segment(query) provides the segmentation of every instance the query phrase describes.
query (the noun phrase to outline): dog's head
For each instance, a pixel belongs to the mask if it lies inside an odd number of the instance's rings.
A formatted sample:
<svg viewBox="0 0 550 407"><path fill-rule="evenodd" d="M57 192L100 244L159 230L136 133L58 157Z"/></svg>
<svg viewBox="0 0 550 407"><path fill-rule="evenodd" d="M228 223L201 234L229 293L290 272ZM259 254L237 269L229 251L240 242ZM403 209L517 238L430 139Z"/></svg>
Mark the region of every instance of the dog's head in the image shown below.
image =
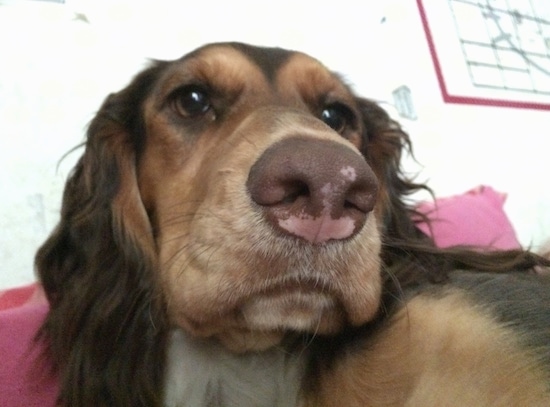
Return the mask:
<svg viewBox="0 0 550 407"><path fill-rule="evenodd" d="M66 186L60 225L37 255L37 267L53 309L44 328L52 340L52 347L64 364L76 355L75 348L109 347L102 363L109 364L108 355L133 355L159 341L166 327L177 326L198 337L214 337L234 351L260 350L278 343L289 332L328 334L369 321L377 312L382 291L380 244L387 233L395 233L408 215L400 198L415 185L404 180L399 169L400 153L409 140L387 114L373 102L355 96L341 78L307 55L290 51L237 44L211 44L172 62L157 62L137 76L127 88L109 97L90 125L85 150ZM142 340L135 337L139 330L148 334Z"/></svg>
<svg viewBox="0 0 550 407"><path fill-rule="evenodd" d="M375 207L378 196L378 182L375 173L359 150L368 148L368 136L362 118L360 104L337 77L312 58L297 53L240 46L214 45L200 50L166 67L143 103L145 133L135 177L145 223L152 232L150 243L154 244L158 275L171 321L196 335L217 337L233 349L263 348L277 342L287 330L332 333L349 323L356 325L369 320L377 310L380 292L379 234Z"/></svg>

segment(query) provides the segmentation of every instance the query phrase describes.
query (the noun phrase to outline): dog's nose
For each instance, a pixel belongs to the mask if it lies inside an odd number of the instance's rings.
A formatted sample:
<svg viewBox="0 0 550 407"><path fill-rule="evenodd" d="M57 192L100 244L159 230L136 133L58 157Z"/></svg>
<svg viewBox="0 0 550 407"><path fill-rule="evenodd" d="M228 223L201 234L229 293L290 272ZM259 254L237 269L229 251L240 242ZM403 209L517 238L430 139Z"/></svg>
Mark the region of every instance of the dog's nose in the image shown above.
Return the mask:
<svg viewBox="0 0 550 407"><path fill-rule="evenodd" d="M316 244L324 243L330 240L341 240L351 237L360 231L375 203L378 185L376 177L370 167L361 155L347 146L334 141L313 139L302 137L294 137L279 142L269 147L253 165L248 176L247 185L252 200L261 207L267 220L278 229L283 232Z"/></svg>

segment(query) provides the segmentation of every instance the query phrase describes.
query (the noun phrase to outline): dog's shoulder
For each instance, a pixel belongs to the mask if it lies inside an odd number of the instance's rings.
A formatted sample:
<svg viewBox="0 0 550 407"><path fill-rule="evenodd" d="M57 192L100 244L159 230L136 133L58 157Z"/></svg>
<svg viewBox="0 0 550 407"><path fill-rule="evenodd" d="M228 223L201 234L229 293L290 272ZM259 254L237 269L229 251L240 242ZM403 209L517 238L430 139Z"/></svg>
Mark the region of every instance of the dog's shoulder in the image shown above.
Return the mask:
<svg viewBox="0 0 550 407"><path fill-rule="evenodd" d="M408 401L413 405L437 405L440 400L454 400L453 405L492 406L526 405L535 406L550 405L550 278L533 274L517 273L495 274L457 271L450 274L448 283L438 286L429 286L412 297L395 317L395 324L386 333L399 344L401 338L410 338L410 343L406 345L406 367L415 383L411 388Z"/></svg>
<svg viewBox="0 0 550 407"><path fill-rule="evenodd" d="M539 406L550 405L550 278L536 275L453 272L445 284L427 284L405 292L405 300L391 317L382 321L373 333L354 341L321 375L312 406L358 405L390 405L425 406L445 405L500 406L520 405ZM336 400L334 394L340 395Z"/></svg>
<svg viewBox="0 0 550 407"><path fill-rule="evenodd" d="M471 307L488 316L496 323L504 327L514 334L523 345L533 350L550 369L550 275L545 275L521 273L505 273L501 274L483 273L453 272L450 276L449 286L453 289L459 291L467 300Z"/></svg>

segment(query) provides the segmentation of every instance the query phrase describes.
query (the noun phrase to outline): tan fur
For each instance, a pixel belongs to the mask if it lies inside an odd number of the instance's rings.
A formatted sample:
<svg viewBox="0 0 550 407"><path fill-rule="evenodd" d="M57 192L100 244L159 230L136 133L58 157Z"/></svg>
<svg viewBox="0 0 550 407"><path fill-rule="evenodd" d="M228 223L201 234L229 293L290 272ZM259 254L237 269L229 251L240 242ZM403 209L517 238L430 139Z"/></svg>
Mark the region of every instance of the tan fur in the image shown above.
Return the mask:
<svg viewBox="0 0 550 407"><path fill-rule="evenodd" d="M511 330L494 321L486 312L468 301L464 295L457 291L448 293L440 298L423 295L413 299L373 338L364 344L361 350L351 352L339 360L333 370L323 372L319 392L311 397L307 406L327 407L346 406L406 406L415 407L470 406L474 407L543 406L550 405L548 378L543 376L535 358L520 349L520 338Z"/></svg>

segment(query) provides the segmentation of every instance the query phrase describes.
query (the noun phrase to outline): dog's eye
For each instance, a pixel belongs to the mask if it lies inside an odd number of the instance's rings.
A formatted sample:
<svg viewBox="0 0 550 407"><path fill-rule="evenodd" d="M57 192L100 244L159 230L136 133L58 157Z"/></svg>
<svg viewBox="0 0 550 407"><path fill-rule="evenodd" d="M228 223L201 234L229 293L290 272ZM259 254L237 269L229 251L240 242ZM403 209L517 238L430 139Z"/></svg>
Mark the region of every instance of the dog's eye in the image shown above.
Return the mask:
<svg viewBox="0 0 550 407"><path fill-rule="evenodd" d="M325 107L321 114L321 119L330 127L339 133L343 133L347 127L353 124L353 119L354 115L349 108L339 103L335 103Z"/></svg>
<svg viewBox="0 0 550 407"><path fill-rule="evenodd" d="M212 108L210 99L206 91L197 86L187 86L175 92L173 99L175 107L178 113L184 117L189 118L194 118L203 115Z"/></svg>

